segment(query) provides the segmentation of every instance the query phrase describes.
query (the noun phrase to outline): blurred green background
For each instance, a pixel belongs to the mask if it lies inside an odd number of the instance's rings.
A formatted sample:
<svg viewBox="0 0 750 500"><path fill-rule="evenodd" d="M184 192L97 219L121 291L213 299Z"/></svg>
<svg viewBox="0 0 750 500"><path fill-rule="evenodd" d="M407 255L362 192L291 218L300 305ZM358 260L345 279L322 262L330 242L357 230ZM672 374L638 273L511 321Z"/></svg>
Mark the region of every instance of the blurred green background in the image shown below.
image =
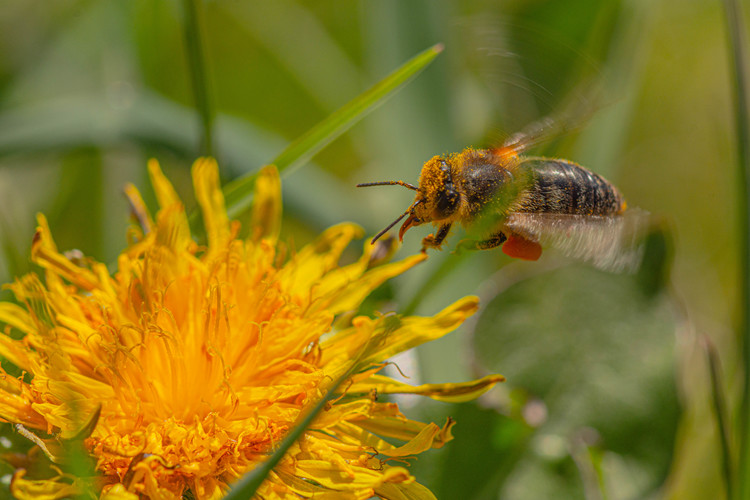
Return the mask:
<svg viewBox="0 0 750 500"><path fill-rule="evenodd" d="M422 74L304 166L284 175L284 237L300 247L329 225L350 219L374 234L409 206L413 195L398 187L356 190L357 182L398 179L416 183L422 163L434 155L492 144L546 115L563 114L578 128L535 151L576 161L616 182L632 205L649 211L664 232L650 245L645 267L636 275L610 275L547 253L537 263L513 262L497 250L458 259L446 251L432 254L428 262L377 291L369 308L432 314L465 294L479 294L482 312L458 331L397 361L412 383L459 381L491 372L504 373L509 381L473 404L454 405L408 400L400 402L409 416L442 422L448 414L458 420L455 442L419 457L413 473L440 498L566 499L721 498L723 491L706 364L696 337L706 333L718 347L729 394L735 394L739 380L736 340L738 269L737 194L726 33L720 2L704 0L294 1L212 1L199 3L210 100L215 109L215 149L225 183L270 161L291 141L422 50L441 41L447 48ZM154 207L145 167L148 158L157 157L185 200L192 200L189 167L203 147L186 52L184 3L175 1L9 0L0 5L0 275L4 283L31 269L28 257L36 212L46 213L60 249L75 248L108 263L124 248L128 213L121 187L133 181ZM412 229L397 256L414 254L427 230ZM460 239L458 232L449 239L448 249Z"/></svg>

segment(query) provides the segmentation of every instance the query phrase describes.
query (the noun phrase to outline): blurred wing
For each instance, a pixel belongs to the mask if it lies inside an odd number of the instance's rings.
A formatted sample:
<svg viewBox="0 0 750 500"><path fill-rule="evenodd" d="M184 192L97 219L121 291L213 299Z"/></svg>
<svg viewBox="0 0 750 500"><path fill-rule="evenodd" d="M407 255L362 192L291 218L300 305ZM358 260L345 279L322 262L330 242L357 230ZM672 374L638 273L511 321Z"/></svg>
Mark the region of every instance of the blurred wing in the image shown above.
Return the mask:
<svg viewBox="0 0 750 500"><path fill-rule="evenodd" d="M512 152L519 154L535 146L548 141L553 138L558 138L576 130L586 123L597 110L601 108L602 102L601 90L596 82L591 82L582 86L571 95L568 101L558 112L532 123L526 127L522 131L511 136L495 151L499 154Z"/></svg>
<svg viewBox="0 0 750 500"><path fill-rule="evenodd" d="M563 134L566 130L560 121L556 120L551 117L547 117L533 123L520 132L513 134L505 141L501 147L497 149L498 152L510 150L518 154L523 152L539 144L547 141L552 138Z"/></svg>
<svg viewBox="0 0 750 500"><path fill-rule="evenodd" d="M589 262L596 267L607 271L620 272L624 271L633 272L639 267L643 253L643 239L647 231L650 216L647 212L635 209L625 211L624 215L607 216L565 215L560 214L512 213L505 222L505 228L511 232L540 243L543 247L550 247L558 249L567 256Z"/></svg>

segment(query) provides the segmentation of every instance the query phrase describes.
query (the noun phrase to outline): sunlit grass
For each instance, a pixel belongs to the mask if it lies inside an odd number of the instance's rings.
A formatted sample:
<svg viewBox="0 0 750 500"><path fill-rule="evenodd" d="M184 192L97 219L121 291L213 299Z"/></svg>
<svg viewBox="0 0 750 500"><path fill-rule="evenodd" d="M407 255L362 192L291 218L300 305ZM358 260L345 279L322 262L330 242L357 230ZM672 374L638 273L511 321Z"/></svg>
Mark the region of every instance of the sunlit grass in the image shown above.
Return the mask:
<svg viewBox="0 0 750 500"><path fill-rule="evenodd" d="M372 87L343 106L307 132L291 143L269 163L276 166L283 175L288 175L296 168L308 161L319 151L346 131L382 103L425 68L443 49L442 44L437 44L419 54ZM227 184L224 190L230 216L237 216L251 204L254 176L250 173Z"/></svg>

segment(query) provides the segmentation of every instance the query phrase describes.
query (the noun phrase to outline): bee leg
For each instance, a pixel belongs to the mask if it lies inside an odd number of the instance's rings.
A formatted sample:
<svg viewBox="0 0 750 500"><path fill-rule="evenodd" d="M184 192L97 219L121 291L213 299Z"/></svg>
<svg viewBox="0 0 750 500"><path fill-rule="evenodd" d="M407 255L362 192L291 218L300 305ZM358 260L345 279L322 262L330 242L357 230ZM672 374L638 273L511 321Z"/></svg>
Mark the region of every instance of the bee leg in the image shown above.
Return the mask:
<svg viewBox="0 0 750 500"><path fill-rule="evenodd" d="M441 225L435 235L431 234L426 237L422 239L422 252L425 252L427 248L435 248L439 249L440 246L449 233L451 227L451 223L447 223L442 225Z"/></svg>
<svg viewBox="0 0 750 500"><path fill-rule="evenodd" d="M507 239L506 235L502 232L499 232L486 240L478 241L476 243L476 248L480 250L485 250L494 248L504 243Z"/></svg>
<svg viewBox="0 0 750 500"><path fill-rule="evenodd" d="M479 241L475 240L461 240L457 246L456 252L461 253L468 250L485 250L494 248L504 243L507 239L506 235L502 232L499 232L487 239Z"/></svg>

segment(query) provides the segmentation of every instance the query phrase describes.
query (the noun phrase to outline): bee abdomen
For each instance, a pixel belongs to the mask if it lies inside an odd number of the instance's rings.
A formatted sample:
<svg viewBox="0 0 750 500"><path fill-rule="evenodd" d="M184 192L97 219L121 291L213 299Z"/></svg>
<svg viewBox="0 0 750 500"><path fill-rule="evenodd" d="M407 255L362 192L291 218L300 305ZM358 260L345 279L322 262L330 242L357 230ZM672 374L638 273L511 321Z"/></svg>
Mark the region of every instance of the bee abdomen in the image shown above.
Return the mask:
<svg viewBox="0 0 750 500"><path fill-rule="evenodd" d="M542 159L538 158L525 160L520 166L530 173L533 180L521 210L530 212L584 215L612 215L620 213L624 210L624 199L617 189L602 177L576 164L562 160Z"/></svg>

